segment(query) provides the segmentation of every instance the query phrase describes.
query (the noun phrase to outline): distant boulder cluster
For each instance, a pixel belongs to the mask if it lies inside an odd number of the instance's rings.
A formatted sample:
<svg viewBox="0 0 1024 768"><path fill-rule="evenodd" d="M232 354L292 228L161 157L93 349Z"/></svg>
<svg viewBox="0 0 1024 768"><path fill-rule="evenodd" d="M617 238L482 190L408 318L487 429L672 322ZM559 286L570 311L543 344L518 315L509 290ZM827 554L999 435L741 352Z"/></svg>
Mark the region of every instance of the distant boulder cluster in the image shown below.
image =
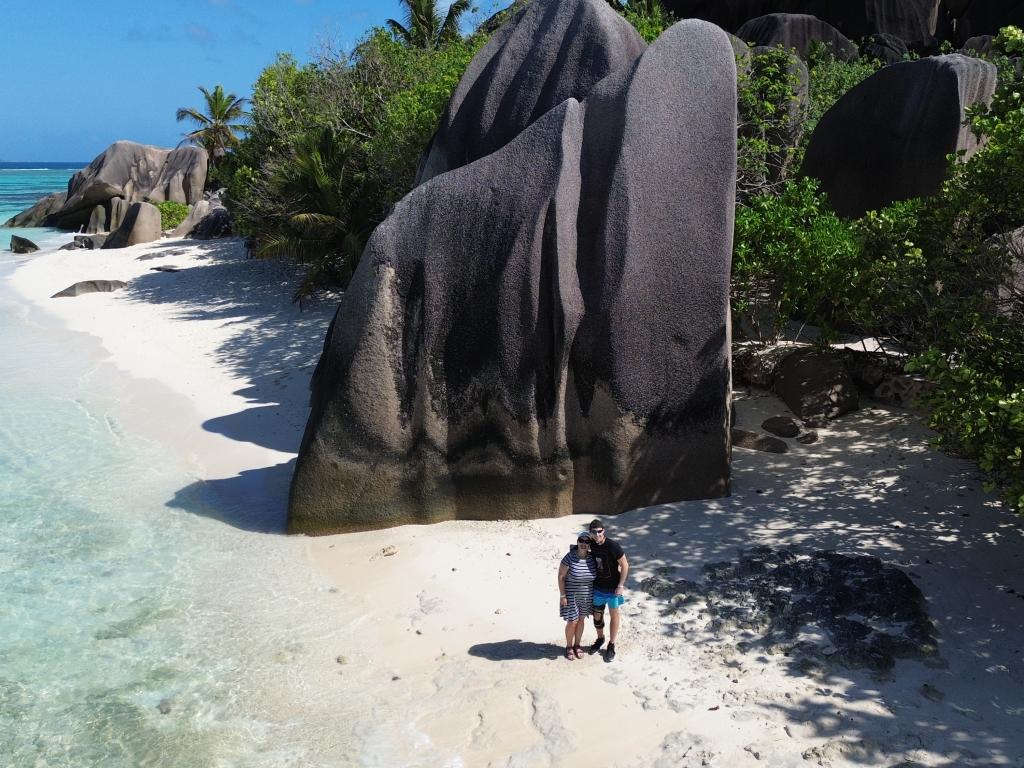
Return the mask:
<svg viewBox="0 0 1024 768"><path fill-rule="evenodd" d="M289 530L317 534L457 519L522 519L580 513L612 513L653 504L728 494L730 478L730 370L729 285L736 175L736 67L733 46L724 30L701 20L680 21L649 46L604 0L536 0L499 30L472 60L420 165L418 185L374 232L336 315L312 382L312 407L291 487Z"/></svg>
<svg viewBox="0 0 1024 768"><path fill-rule="evenodd" d="M217 199L205 192L208 168L208 155L205 149L193 146L166 149L127 141L116 141L70 179L67 191L47 196L28 209L4 223L5 227L51 227L82 232L92 237L73 240L69 248L120 248L158 240L163 236L160 213L155 204L167 201L190 205L189 218L172 234L182 236L203 232L202 222L214 213L221 223L228 213Z"/></svg>

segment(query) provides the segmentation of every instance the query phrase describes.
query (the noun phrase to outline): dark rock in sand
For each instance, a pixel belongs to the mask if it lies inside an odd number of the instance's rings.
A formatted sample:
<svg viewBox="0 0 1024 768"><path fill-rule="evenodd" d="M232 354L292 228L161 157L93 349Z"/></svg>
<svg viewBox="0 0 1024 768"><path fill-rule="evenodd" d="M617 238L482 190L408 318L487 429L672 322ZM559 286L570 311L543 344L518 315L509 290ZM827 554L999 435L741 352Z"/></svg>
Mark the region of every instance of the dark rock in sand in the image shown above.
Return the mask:
<svg viewBox="0 0 1024 768"><path fill-rule="evenodd" d="M490 154L504 146L538 118L570 97L581 101L595 84L611 73L630 66L647 46L633 27L602 0L536 0L510 22L502 27L473 59L455 91L422 160L417 176L417 184Z"/></svg>
<svg viewBox="0 0 1024 768"><path fill-rule="evenodd" d="M736 33L739 38L755 46L774 47L779 46L789 49L795 49L799 56L806 60L813 43L819 43L828 47L836 58L845 61L856 59L858 55L857 46L832 26L814 16L805 14L773 13L750 20L743 24Z"/></svg>
<svg viewBox="0 0 1024 768"><path fill-rule="evenodd" d="M731 429L731 438L734 447L778 454L788 453L788 446L784 441L777 438L742 429L735 428Z"/></svg>
<svg viewBox="0 0 1024 768"><path fill-rule="evenodd" d="M96 205L92 212L86 230L86 234L93 234L107 231L107 211L105 205Z"/></svg>
<svg viewBox="0 0 1024 768"><path fill-rule="evenodd" d="M312 385L312 408L291 488L289 531L318 534L460 518L511 519L579 513L611 513L665 501L721 495L729 490L729 388L728 288L735 178L735 69L733 49L722 31L697 21L672 26L635 64L594 87L584 106L567 99L495 153L427 181L400 202L373 234L332 325Z"/></svg>
<svg viewBox="0 0 1024 768"><path fill-rule="evenodd" d="M860 217L867 211L880 209L895 201L931 195L938 191L948 172L947 155L962 150L969 156L979 146L970 128L963 124L966 108L989 100L996 85L996 67L987 62L957 54L895 64L884 68L851 89L821 118L808 145L801 173L821 180L821 187L841 216Z"/></svg>
<svg viewBox="0 0 1024 768"><path fill-rule="evenodd" d="M162 237L160 210L150 203L135 203L130 206L120 227L108 237L102 248L107 249L115 249L158 240Z"/></svg>
<svg viewBox="0 0 1024 768"><path fill-rule="evenodd" d="M189 232L189 237L202 240L206 240L231 236L233 232L233 219L229 211L224 206L213 206L198 222Z"/></svg>
<svg viewBox="0 0 1024 768"><path fill-rule="evenodd" d="M705 629L742 650L785 654L795 671L819 665L865 668L878 672L890 671L898 658L931 659L938 654L935 626L928 616L924 595L905 572L872 556L821 551L807 555L797 551L756 547L740 551L738 561L705 564L703 585L683 580L671 584L664 579L645 579L641 587L658 598L667 600L678 610L696 602L701 611L711 617ZM755 642L734 639L739 632L761 635ZM800 640L802 636L818 640Z"/></svg>
<svg viewBox="0 0 1024 768"><path fill-rule="evenodd" d="M51 298L70 297L75 297L86 294L98 292L110 292L127 287L127 283L117 280L89 280L75 283L67 288L53 295Z"/></svg>
<svg viewBox="0 0 1024 768"><path fill-rule="evenodd" d="M167 273L174 273L182 271L182 268L176 266L170 265L162 265L150 268L151 271L155 271Z"/></svg>
<svg viewBox="0 0 1024 768"><path fill-rule="evenodd" d="M859 391L840 358L833 354L812 349L807 349L791 353L779 363L773 389L794 413L806 424L813 426L824 426L827 422L859 407Z"/></svg>
<svg viewBox="0 0 1024 768"><path fill-rule="evenodd" d="M10 242L10 250L16 254L28 254L38 251L39 247L35 243L28 239L12 234Z"/></svg>
<svg viewBox="0 0 1024 768"><path fill-rule="evenodd" d="M108 235L100 233L89 235L75 235L73 241L61 247L60 250L91 250L101 248L107 239Z"/></svg>
<svg viewBox="0 0 1024 768"><path fill-rule="evenodd" d="M775 416L767 419L761 425L764 430L772 434L785 438L795 438L800 432L800 427L798 423L791 418L786 416Z"/></svg>
<svg viewBox="0 0 1024 768"><path fill-rule="evenodd" d="M807 445L813 444L817 442L819 438L818 432L811 430L813 431L808 431L800 435L796 438L797 442Z"/></svg>
<svg viewBox="0 0 1024 768"><path fill-rule="evenodd" d="M880 60L885 64L893 64L904 60L910 51L905 41L894 35L882 33L877 33L864 39L860 47L860 53L863 58Z"/></svg>
<svg viewBox="0 0 1024 768"><path fill-rule="evenodd" d="M66 193L58 192L47 196L41 199L31 207L8 220L0 226L14 228L43 226L47 219L62 207L66 198Z"/></svg>

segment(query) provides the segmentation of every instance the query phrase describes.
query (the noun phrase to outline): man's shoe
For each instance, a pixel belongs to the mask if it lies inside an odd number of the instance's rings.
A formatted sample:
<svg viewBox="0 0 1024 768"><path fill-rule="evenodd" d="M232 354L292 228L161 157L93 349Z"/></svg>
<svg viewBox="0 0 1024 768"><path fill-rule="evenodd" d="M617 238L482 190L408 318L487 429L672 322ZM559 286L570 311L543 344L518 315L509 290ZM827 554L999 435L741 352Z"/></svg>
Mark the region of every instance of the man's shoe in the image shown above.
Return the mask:
<svg viewBox="0 0 1024 768"><path fill-rule="evenodd" d="M605 637L598 637L595 642L591 645L589 649L589 653L592 654L599 652L603 645L605 641Z"/></svg>
<svg viewBox="0 0 1024 768"><path fill-rule="evenodd" d="M605 662L612 662L616 655L615 647L614 643L609 643L606 651L604 657Z"/></svg>

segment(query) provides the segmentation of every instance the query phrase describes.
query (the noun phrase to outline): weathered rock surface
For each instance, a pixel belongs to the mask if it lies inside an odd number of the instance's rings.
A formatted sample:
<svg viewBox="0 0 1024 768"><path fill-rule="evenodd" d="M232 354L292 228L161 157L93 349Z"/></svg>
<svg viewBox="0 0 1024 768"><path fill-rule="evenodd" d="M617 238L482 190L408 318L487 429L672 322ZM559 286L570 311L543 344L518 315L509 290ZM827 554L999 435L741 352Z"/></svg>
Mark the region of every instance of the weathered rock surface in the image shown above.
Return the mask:
<svg viewBox="0 0 1024 768"><path fill-rule="evenodd" d="M788 453L788 446L784 441L772 436L761 434L747 430L732 428L731 433L733 447L779 454Z"/></svg>
<svg viewBox="0 0 1024 768"><path fill-rule="evenodd" d="M1024 3L1020 0L972 0L957 18L956 25L957 36L962 42L980 35L996 35L1002 27L1011 26L1024 27Z"/></svg>
<svg viewBox="0 0 1024 768"><path fill-rule="evenodd" d="M206 175L206 151L196 147L185 147L173 150L144 145L128 141L118 141L111 145L84 169L76 173L69 182L67 197L61 208L48 217L47 225L68 229L75 229L87 225L97 205L108 206L113 198L121 198L127 203L139 202L147 198L188 203L201 199ZM109 215L107 225L116 230L115 216Z"/></svg>
<svg viewBox="0 0 1024 768"><path fill-rule="evenodd" d="M107 218L107 229L112 232L117 230L121 225L127 215L130 205L124 198L116 197L109 201L109 212Z"/></svg>
<svg viewBox="0 0 1024 768"><path fill-rule="evenodd" d="M30 208L16 215L2 224L3 227L38 227L43 225L47 218L62 207L66 198L66 193L58 192L47 196L41 199Z"/></svg>
<svg viewBox="0 0 1024 768"><path fill-rule="evenodd" d="M89 280L78 282L55 294L50 298L75 297L90 293L103 292L110 292L127 287L127 283L117 280Z"/></svg>
<svg viewBox="0 0 1024 768"><path fill-rule="evenodd" d="M863 58L877 59L886 64L891 64L903 61L909 52L909 48L904 40L894 35L883 33L877 33L864 39L860 48L860 53Z"/></svg>
<svg viewBox="0 0 1024 768"><path fill-rule="evenodd" d="M786 416L776 416L766 419L761 425L764 430L772 434L785 438L794 438L798 436L800 432L800 427L798 423L791 418Z"/></svg>
<svg viewBox="0 0 1024 768"><path fill-rule="evenodd" d="M473 59L453 95L422 161L417 175L417 184L497 151L545 113L570 97L581 101L598 81L615 71L630 66L647 46L633 27L602 0L536 0L496 33Z"/></svg>
<svg viewBox="0 0 1024 768"><path fill-rule="evenodd" d="M936 632L922 592L905 572L872 556L822 551L805 554L797 550L757 547L740 551L737 561L705 564L703 583L654 577L642 581L641 588L652 596L668 600L676 611L698 611L711 617L704 628L707 633L734 644L738 650L788 656L788 663L798 672L838 666L884 672L891 670L898 658L928 659L938 655ZM738 637L751 632L761 636L752 642Z"/></svg>
<svg viewBox="0 0 1024 768"><path fill-rule="evenodd" d="M632 67L603 81L582 105L569 98L494 153L428 181L408 195L374 234L335 316L312 385L312 408L291 488L289 531L323 533L461 518L525 518L583 512L615 512L646 504L727 493L729 475L728 285L735 175L735 69L733 48L722 31L697 21L671 27Z"/></svg>
<svg viewBox="0 0 1024 768"><path fill-rule="evenodd" d="M806 14L773 13L750 20L744 23L736 33L739 38L756 46L774 47L781 46L788 49L795 49L800 57L806 61L813 43L819 43L828 47L837 59L847 61L857 58L858 54L857 46L834 27L814 16Z"/></svg>
<svg viewBox="0 0 1024 768"><path fill-rule="evenodd" d="M805 349L786 356L779 364L774 383L774 390L794 413L805 423L812 426L824 426L827 422L859 407L859 392L843 363L841 358L833 354L812 349Z"/></svg>
<svg viewBox="0 0 1024 768"><path fill-rule="evenodd" d="M234 225L233 218L227 208L221 205L214 205L210 209L189 232L189 236L195 239L206 240L232 236Z"/></svg>
<svg viewBox="0 0 1024 768"><path fill-rule="evenodd" d="M76 235L71 243L62 246L60 250L92 250L101 248L107 239L108 235L101 233L96 234Z"/></svg>
<svg viewBox="0 0 1024 768"><path fill-rule="evenodd" d="M102 247L106 249L122 248L138 244L159 240L162 236L160 210L153 205L148 203L134 203L129 208L121 225L106 240Z"/></svg>
<svg viewBox="0 0 1024 768"><path fill-rule="evenodd" d="M107 211L105 205L96 205L90 215L86 231L87 234L93 234L107 231Z"/></svg>
<svg viewBox="0 0 1024 768"><path fill-rule="evenodd" d="M187 237L192 230L210 211L212 207L211 203L206 200L200 200L190 209L188 214L182 222L169 233L171 237Z"/></svg>
<svg viewBox="0 0 1024 768"><path fill-rule="evenodd" d="M895 201L937 193L947 173L947 155L962 150L970 156L977 147L977 139L963 123L966 107L990 100L996 84L996 68L991 63L957 54L895 64L882 69L846 93L820 120L810 140L801 171L804 175L817 178L839 214L849 217L861 217L866 211L879 209Z"/></svg>
<svg viewBox="0 0 1024 768"><path fill-rule="evenodd" d="M39 246L30 240L13 234L10 241L10 250L16 254L27 254L35 252L39 250Z"/></svg>
<svg viewBox="0 0 1024 768"><path fill-rule="evenodd" d="M849 39L856 40L877 33L890 34L917 46L932 46L936 39L948 36L948 23L941 0L815 0L663 0L665 6L679 18L702 18L713 22L733 33L749 20L772 13L807 14L815 16L833 26Z"/></svg>

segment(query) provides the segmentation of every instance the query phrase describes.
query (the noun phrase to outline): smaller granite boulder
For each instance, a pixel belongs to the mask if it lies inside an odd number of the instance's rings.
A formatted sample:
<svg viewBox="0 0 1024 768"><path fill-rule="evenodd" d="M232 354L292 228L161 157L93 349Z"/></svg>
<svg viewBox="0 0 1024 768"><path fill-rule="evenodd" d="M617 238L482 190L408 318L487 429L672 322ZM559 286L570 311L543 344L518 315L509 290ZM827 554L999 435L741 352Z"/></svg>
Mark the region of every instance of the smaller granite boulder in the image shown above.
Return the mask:
<svg viewBox="0 0 1024 768"><path fill-rule="evenodd" d="M90 293L103 292L110 292L127 287L127 283L117 280L90 280L78 282L55 294L50 298L75 297Z"/></svg>
<svg viewBox="0 0 1024 768"><path fill-rule="evenodd" d="M86 230L86 234L93 234L107 231L107 211L105 205L96 205L91 213Z"/></svg>
<svg viewBox="0 0 1024 768"><path fill-rule="evenodd" d="M59 210L64 204L67 193L59 192L44 197L28 209L20 213L3 223L2 227L36 227L43 226L47 218Z"/></svg>
<svg viewBox="0 0 1024 768"><path fill-rule="evenodd" d="M35 243L28 239L19 236L13 235L10 242L10 250L16 254L27 254L35 252L39 250L39 248Z"/></svg>
<svg viewBox="0 0 1024 768"><path fill-rule="evenodd" d="M110 212L108 217L107 226L108 230L112 232L116 231L122 224L126 216L130 206L127 200L120 197L116 197L109 200Z"/></svg>
<svg viewBox="0 0 1024 768"><path fill-rule="evenodd" d="M199 222L190 232L190 236L195 239L206 240L227 237L233 235L233 218L228 210L222 206L215 206Z"/></svg>
<svg viewBox="0 0 1024 768"><path fill-rule="evenodd" d="M813 426L824 426L827 422L859 407L859 392L857 387L840 358L832 354L812 349L805 349L790 354L780 362L773 388L792 411L806 424Z"/></svg>
<svg viewBox="0 0 1024 768"><path fill-rule="evenodd" d="M788 453L788 446L784 441L777 438L742 429L734 428L731 431L732 446L734 447L778 454Z"/></svg>
<svg viewBox="0 0 1024 768"><path fill-rule="evenodd" d="M863 58L880 60L887 65L903 61L909 52L909 48L905 41L894 35L882 33L878 33L864 39L860 48L860 53Z"/></svg>
<svg viewBox="0 0 1024 768"><path fill-rule="evenodd" d="M800 427L795 420L786 416L775 416L767 419L761 425L764 430L772 434L785 438L794 438L798 436L800 432Z"/></svg>
<svg viewBox="0 0 1024 768"><path fill-rule="evenodd" d="M857 46L831 25L812 15L789 13L773 13L749 20L742 25L736 33L739 38L756 46L774 47L779 46L789 49L795 49L800 57L806 60L814 43L820 43L830 48L835 58L845 61L856 59L858 55Z"/></svg>
<svg viewBox="0 0 1024 768"><path fill-rule="evenodd" d="M135 203L130 206L124 220L116 231L111 234L102 247L105 249L122 248L138 244L156 241L162 236L160 210L150 203Z"/></svg>

